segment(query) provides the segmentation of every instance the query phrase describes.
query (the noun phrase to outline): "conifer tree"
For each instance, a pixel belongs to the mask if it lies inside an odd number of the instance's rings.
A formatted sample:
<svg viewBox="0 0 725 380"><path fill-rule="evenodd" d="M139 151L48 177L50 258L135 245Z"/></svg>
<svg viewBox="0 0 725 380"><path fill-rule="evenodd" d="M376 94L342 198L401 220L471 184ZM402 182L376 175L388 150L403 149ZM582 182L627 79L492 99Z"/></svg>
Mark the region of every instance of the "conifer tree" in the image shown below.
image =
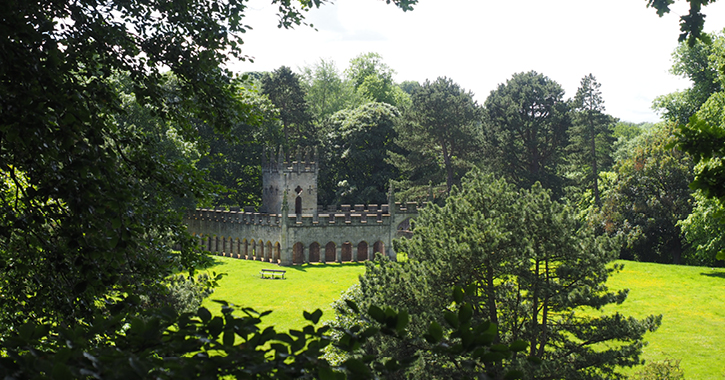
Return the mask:
<svg viewBox="0 0 725 380"><path fill-rule="evenodd" d="M614 140L612 136L612 129L617 120L605 113L604 101L600 89L601 85L591 73L582 79L573 102L573 108L572 127L570 131L570 138L572 153L570 157L574 172L581 173L580 183L583 187L591 187L596 206L601 204L598 177L599 173L612 165L611 153Z"/></svg>
<svg viewBox="0 0 725 380"><path fill-rule="evenodd" d="M606 288L606 280L612 271L606 265L617 256L616 241L606 236L596 236L590 227L580 222L569 207L552 200L549 192L536 183L530 190L520 190L501 179L475 172L465 179L460 190L455 190L442 207L433 205L422 210L415 222L413 239L396 241L396 251L408 253L408 261L400 263L370 264L360 281L359 302L389 306L395 309L407 309L412 317L409 328L414 337L425 325L424 320L449 321L450 315L436 311L445 308L447 293L455 286L478 290L466 293L473 312L472 323L489 320L499 324L498 342L507 344L519 340L528 342L528 352L513 356L505 363L525 371L527 379L580 379L623 378L615 371L618 366L639 365L644 333L659 327L660 317L651 316L642 320L598 312L606 305L624 302L628 291L611 292ZM416 352L423 359L412 370L417 378L470 376L478 372L476 368L457 367L455 363L445 362L418 341L396 342L382 339L374 345L367 345L365 354L401 358Z"/></svg>

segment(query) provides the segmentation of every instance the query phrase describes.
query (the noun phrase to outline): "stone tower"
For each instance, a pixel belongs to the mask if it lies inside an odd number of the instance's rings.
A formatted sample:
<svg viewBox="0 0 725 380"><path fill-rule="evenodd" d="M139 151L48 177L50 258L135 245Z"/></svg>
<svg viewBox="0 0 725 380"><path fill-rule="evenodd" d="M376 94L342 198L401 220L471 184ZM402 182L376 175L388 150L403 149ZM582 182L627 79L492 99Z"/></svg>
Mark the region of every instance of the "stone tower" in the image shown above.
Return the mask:
<svg viewBox="0 0 725 380"><path fill-rule="evenodd" d="M317 179L319 170L317 148L312 149L308 147L302 148L298 146L294 158L286 156L283 148L275 149L265 149L262 161L262 174L263 178L262 205L260 213L281 214L286 191L287 209L289 214L312 214L317 211Z"/></svg>

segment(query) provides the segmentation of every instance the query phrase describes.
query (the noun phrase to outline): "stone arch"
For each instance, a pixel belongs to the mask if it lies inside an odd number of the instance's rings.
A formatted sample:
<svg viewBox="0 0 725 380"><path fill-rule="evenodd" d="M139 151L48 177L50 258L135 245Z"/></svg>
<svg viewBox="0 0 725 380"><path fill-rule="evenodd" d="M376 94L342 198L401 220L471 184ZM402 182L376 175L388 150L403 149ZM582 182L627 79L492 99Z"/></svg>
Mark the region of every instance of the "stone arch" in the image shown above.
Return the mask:
<svg viewBox="0 0 725 380"><path fill-rule="evenodd" d="M309 247L309 261L310 263L315 262L315 263L320 262L320 244L316 242L313 242Z"/></svg>
<svg viewBox="0 0 725 380"><path fill-rule="evenodd" d="M272 245L271 241L267 241L266 244L266 246L264 250L266 255L265 256L265 261L273 262L273 256Z"/></svg>
<svg viewBox="0 0 725 380"><path fill-rule="evenodd" d="M255 258L260 261L264 260L264 244L263 240L260 239L255 246Z"/></svg>
<svg viewBox="0 0 725 380"><path fill-rule="evenodd" d="M276 242L273 248L274 256L273 254L275 262L279 263L281 260L281 247L279 242Z"/></svg>
<svg viewBox="0 0 725 380"><path fill-rule="evenodd" d="M358 244L357 249L357 261L365 261L369 259L368 256L368 250L369 246L367 242L366 241L362 241Z"/></svg>
<svg viewBox="0 0 725 380"><path fill-rule="evenodd" d="M240 242L240 251L239 253L242 258L250 259L251 258L251 254L249 251L249 241L245 238L243 238Z"/></svg>
<svg viewBox="0 0 725 380"><path fill-rule="evenodd" d="M293 252L292 263L295 264L303 264L304 262L304 245L300 242L298 242L293 245Z"/></svg>
<svg viewBox="0 0 725 380"><path fill-rule="evenodd" d="M375 253L381 253L384 257L385 255L385 245L382 241L378 241L374 243L373 248L373 258L375 257Z"/></svg>
<svg viewBox="0 0 725 380"><path fill-rule="evenodd" d="M335 262L336 260L336 246L334 242L330 242L326 244L325 249L325 261L329 263L331 262Z"/></svg>
<svg viewBox="0 0 725 380"><path fill-rule="evenodd" d="M345 262L349 262L352 261L352 245L350 242L346 242L342 244L341 257L341 261Z"/></svg>

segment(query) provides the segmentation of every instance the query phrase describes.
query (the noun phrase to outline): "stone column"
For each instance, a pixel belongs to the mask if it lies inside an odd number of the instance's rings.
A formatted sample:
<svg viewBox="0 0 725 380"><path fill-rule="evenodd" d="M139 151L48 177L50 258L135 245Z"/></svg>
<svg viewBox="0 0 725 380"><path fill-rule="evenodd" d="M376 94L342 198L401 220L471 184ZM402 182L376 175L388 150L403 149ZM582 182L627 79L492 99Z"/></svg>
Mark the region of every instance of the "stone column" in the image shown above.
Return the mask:
<svg viewBox="0 0 725 380"><path fill-rule="evenodd" d="M310 252L309 247L303 244L301 244L302 248L303 258L303 262L307 264L309 264L310 263L309 258L309 254Z"/></svg>
<svg viewBox="0 0 725 380"><path fill-rule="evenodd" d="M342 249L343 245L341 244L336 244L336 261L337 263L341 263L342 261Z"/></svg>
<svg viewBox="0 0 725 380"><path fill-rule="evenodd" d="M372 244L368 244L367 250L368 254L368 260L374 260L374 243Z"/></svg>
<svg viewBox="0 0 725 380"><path fill-rule="evenodd" d="M351 256L352 262L357 262L358 260L358 251L360 242L358 245L354 246L353 246L351 242Z"/></svg>

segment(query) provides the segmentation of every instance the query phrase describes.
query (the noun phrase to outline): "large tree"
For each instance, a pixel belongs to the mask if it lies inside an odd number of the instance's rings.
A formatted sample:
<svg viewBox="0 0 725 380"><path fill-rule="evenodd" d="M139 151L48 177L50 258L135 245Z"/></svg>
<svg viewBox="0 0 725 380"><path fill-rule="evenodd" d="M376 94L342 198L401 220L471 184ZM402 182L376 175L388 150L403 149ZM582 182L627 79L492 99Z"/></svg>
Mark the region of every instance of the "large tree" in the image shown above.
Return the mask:
<svg viewBox="0 0 725 380"><path fill-rule="evenodd" d="M318 123L323 123L330 116L336 112L348 108L353 108L358 106L365 102L364 98L356 92L354 84L346 78L343 78L337 68L334 61L321 59L317 62L304 68L302 74L306 87L306 100L309 106L313 119Z"/></svg>
<svg viewBox="0 0 725 380"><path fill-rule="evenodd" d="M480 109L471 92L464 89L449 78L440 77L433 82L427 80L412 96L412 105L407 109L403 122L399 125L398 132L399 137L398 144L410 153L403 155L392 155L396 165L418 182L413 184L426 185L431 181L437 182L444 179L448 192L475 163L475 159L480 151ZM417 159L425 156L431 159ZM421 176L422 171L425 175Z"/></svg>
<svg viewBox="0 0 725 380"><path fill-rule="evenodd" d="M299 76L286 66L282 66L270 73L266 73L261 79L262 93L266 95L277 108L279 113L279 118L282 122L284 135L284 145L286 149L299 145L315 145L315 139L316 135L312 129L312 118L305 97L305 93L301 85Z"/></svg>
<svg viewBox="0 0 725 380"><path fill-rule="evenodd" d="M607 265L617 256L616 242L606 236L598 235L587 225L579 220L570 208L551 199L550 192L537 185L528 190L519 189L503 180L475 171L464 180L460 189L453 192L442 207L432 206L423 209L416 220L413 238L395 241L397 251L407 253L408 260L401 263L384 262L368 265L353 298L363 305L374 304L409 310L411 317L410 330L414 337L427 329L426 321L433 320L455 324L457 317L441 312L450 302L447 295L454 286L466 288L472 322L493 321L500 327L496 342L511 343L519 339L528 342L528 349L522 354L512 357L510 363L525 371L527 379L584 379L623 378L617 367L639 365L644 333L658 328L660 318L651 316L641 320L592 311L625 300L627 291L611 292L605 284L612 271ZM422 358L413 369L417 378L465 378L481 372L483 367L468 367L453 359L440 356L419 340L397 341L381 338L365 346L365 355L401 358L417 354ZM338 319L339 323L349 328L365 320L363 313L360 319ZM540 366L531 365L527 357L544 360ZM465 345L468 337L462 336L459 344ZM347 306L340 304L338 310L346 310Z"/></svg>
<svg viewBox="0 0 725 380"><path fill-rule="evenodd" d="M231 58L244 59L242 35L248 28L243 22L245 1L194 0L166 2L130 1L10 1L4 2L0 44L0 177L0 310L0 328L5 331L25 320L49 320L54 327L86 320L95 310L124 296L155 288L170 272L193 268L200 256L182 222L183 209L175 208L180 198L191 202L204 194L200 173L186 162L167 155L149 131L120 123L116 116L124 112L120 87L113 82L119 73L129 76L130 97L167 123L157 124L161 129L172 123L178 140L193 145L197 136L196 122L208 124L225 133L240 121L253 123L258 116L254 107L239 101L232 73L222 68ZM296 3L286 0L272 0L280 9L280 27L302 24L304 11L322 1ZM164 90L171 78L176 81L172 97ZM415 1L395 1L406 10ZM166 130L154 130L153 134L164 134ZM180 252L170 249L180 243Z"/></svg>
<svg viewBox="0 0 725 380"><path fill-rule="evenodd" d="M519 186L527 188L537 181L554 191L555 196L561 196L562 181L561 166L565 157L564 153L568 143L568 132L570 124L568 103L563 99L564 92L560 85L542 74L531 71L524 73L518 73L490 93L484 104L485 120L484 129L487 143L489 147L487 157L496 171L504 175Z"/></svg>
<svg viewBox="0 0 725 380"><path fill-rule="evenodd" d="M572 105L573 111L570 138L570 171L578 175L578 185L583 188L591 188L595 204L601 205L598 179L600 171L608 170L612 163L611 155L614 141L612 130L617 120L611 116L604 113L605 109L599 83L593 75L589 74L582 79Z"/></svg>
<svg viewBox="0 0 725 380"><path fill-rule="evenodd" d="M320 196L322 201L331 204L367 204L371 203L380 204L387 202L387 191L390 180L397 177L397 169L387 161L388 152L395 149L394 140L396 133L394 126L400 114L396 108L387 103L366 103L356 109L339 111L330 117L327 122L328 133L322 149L322 164L324 171L320 175Z"/></svg>
<svg viewBox="0 0 725 380"><path fill-rule="evenodd" d="M686 243L682 237L678 221L687 217L692 208L692 190L688 187L693 177L693 162L689 156L670 146L675 142L672 134L674 127L670 124L661 124L644 132L629 142L625 149L627 154L613 166L614 175L603 196L604 225L608 233L626 236L626 245L622 252L622 258L653 262L681 264Z"/></svg>

